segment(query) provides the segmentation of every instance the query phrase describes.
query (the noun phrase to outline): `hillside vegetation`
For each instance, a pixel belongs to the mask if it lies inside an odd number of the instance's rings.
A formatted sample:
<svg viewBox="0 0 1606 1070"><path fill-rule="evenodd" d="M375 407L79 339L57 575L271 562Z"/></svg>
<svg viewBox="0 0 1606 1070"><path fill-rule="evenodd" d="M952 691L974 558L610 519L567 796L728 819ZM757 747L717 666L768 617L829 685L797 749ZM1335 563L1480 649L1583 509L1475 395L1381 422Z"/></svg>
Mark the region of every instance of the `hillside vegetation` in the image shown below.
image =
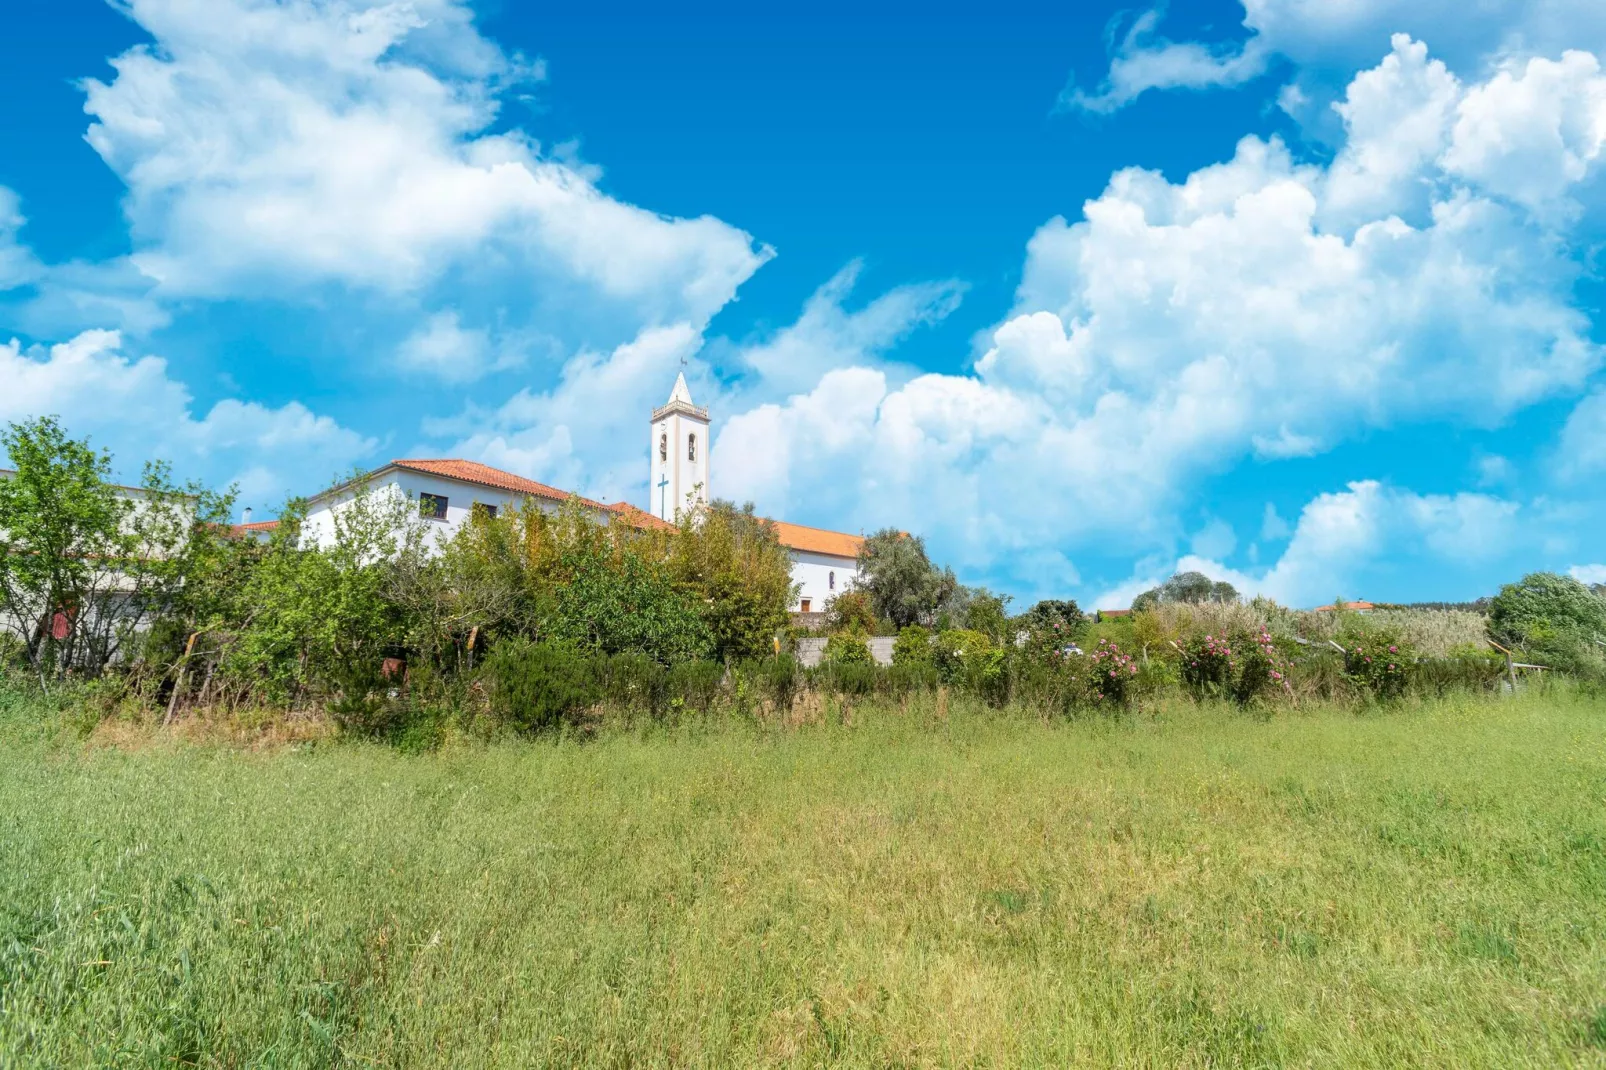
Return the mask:
<svg viewBox="0 0 1606 1070"><path fill-rule="evenodd" d="M102 723L84 740L34 697L0 696L0 1066L582 1066L1267 1065L1492 1067L1606 1064L1606 704L1560 687L1503 699L1463 695L1356 711L1312 702L1268 717L1223 703L1167 700L1137 712L1064 722L918 693L901 705L827 703L801 728L728 721L488 744L449 743L426 755L352 741L254 750L182 742L163 729Z"/></svg>

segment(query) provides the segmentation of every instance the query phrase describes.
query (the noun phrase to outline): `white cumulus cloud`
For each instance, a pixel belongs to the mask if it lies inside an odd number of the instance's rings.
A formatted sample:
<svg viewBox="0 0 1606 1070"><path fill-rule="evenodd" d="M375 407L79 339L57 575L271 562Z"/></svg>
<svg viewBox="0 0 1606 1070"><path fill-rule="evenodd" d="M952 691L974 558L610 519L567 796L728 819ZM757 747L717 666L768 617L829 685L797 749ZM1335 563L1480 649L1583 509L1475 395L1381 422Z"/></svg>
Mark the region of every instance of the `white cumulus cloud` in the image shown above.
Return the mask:
<svg viewBox="0 0 1606 1070"><path fill-rule="evenodd" d="M181 479L202 478L217 486L239 483L242 504L274 508L290 495L310 492L309 482L340 476L375 449L375 442L293 401L277 408L235 399L222 399L201 416L194 414L192 397L186 386L170 377L166 362L157 356L128 357L118 332L95 330L46 349L24 350L16 340L0 347L0 421L19 421L45 415L57 415L70 433L111 451L120 478L136 480L145 461L168 460Z"/></svg>
<svg viewBox="0 0 1606 1070"><path fill-rule="evenodd" d="M598 189L595 170L554 155L517 129L492 132L503 88L540 72L478 35L464 0L127 0L126 12L156 40L112 58L113 79L86 81L89 142L129 187L125 205L135 243L133 259L166 298L295 295L321 284L342 284L400 301L426 298L435 284L478 295L479 317L524 316L538 325L582 321L595 331L622 320L626 338L647 324L706 321L770 255L741 232L711 217L674 219L615 200Z"/></svg>

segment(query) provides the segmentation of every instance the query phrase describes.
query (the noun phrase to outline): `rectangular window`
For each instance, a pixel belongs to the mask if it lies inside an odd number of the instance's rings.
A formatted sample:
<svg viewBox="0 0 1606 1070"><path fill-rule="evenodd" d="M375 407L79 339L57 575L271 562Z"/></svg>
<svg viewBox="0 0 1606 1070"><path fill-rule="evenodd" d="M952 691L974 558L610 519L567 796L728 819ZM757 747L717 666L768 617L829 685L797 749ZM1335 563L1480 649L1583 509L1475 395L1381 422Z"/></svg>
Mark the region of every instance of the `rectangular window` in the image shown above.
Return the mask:
<svg viewBox="0 0 1606 1070"><path fill-rule="evenodd" d="M475 519L485 520L494 519L497 515L497 506L475 501L472 505L472 512Z"/></svg>
<svg viewBox="0 0 1606 1070"><path fill-rule="evenodd" d="M447 518L448 496L419 492L419 516L425 519L445 521Z"/></svg>

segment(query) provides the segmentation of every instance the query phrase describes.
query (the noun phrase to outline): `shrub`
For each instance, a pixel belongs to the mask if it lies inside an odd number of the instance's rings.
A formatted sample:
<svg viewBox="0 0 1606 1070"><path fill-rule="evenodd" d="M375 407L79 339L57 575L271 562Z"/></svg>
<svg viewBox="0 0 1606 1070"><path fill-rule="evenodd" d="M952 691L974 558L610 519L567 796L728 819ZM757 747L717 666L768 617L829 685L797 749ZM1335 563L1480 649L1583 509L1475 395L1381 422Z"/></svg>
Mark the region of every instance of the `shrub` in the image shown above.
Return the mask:
<svg viewBox="0 0 1606 1070"><path fill-rule="evenodd" d="M626 710L639 710L654 715L660 713L664 705L667 680L667 673L662 665L642 653L620 653L603 662L603 689L609 702Z"/></svg>
<svg viewBox="0 0 1606 1070"><path fill-rule="evenodd" d="M881 677L880 668L873 661L857 662L825 663L818 678L828 689L840 694L863 696L872 694L877 690Z"/></svg>
<svg viewBox="0 0 1606 1070"><path fill-rule="evenodd" d="M1207 634L1190 640L1182 648L1181 677L1186 688L1196 697L1222 694L1232 680L1238 663L1225 635Z"/></svg>
<svg viewBox="0 0 1606 1070"><path fill-rule="evenodd" d="M603 693L596 660L572 649L554 644L512 640L499 644L485 662L483 672L490 685L488 691L492 712L498 719L523 731L542 731L577 722L582 712L600 702Z"/></svg>
<svg viewBox="0 0 1606 1070"><path fill-rule="evenodd" d="M874 660L864 639L858 635L841 634L828 637L822 661L834 667L850 665L873 665Z"/></svg>
<svg viewBox="0 0 1606 1070"><path fill-rule="evenodd" d="M1085 656L1086 667L1083 699L1091 705L1122 706L1128 702L1138 668L1133 657L1122 652L1118 645L1108 640L1100 640L1093 653Z"/></svg>
<svg viewBox="0 0 1606 1070"><path fill-rule="evenodd" d="M893 666L926 669L935 669L936 660L931 631L919 625L909 625L900 630L894 643L893 654Z"/></svg>
<svg viewBox="0 0 1606 1070"><path fill-rule="evenodd" d="M667 693L669 706L674 710L691 709L709 711L715 707L725 675L725 668L720 662L699 660L680 663L670 667L667 678Z"/></svg>
<svg viewBox="0 0 1606 1070"><path fill-rule="evenodd" d="M1379 700L1393 700L1403 695L1410 681L1410 672L1415 656L1398 638L1386 633L1376 632L1370 635L1345 644L1345 675L1359 688Z"/></svg>
<svg viewBox="0 0 1606 1070"><path fill-rule="evenodd" d="M800 668L795 658L787 653L773 658L760 659L746 663L744 669L754 680L764 695L780 710L789 710L802 681Z"/></svg>
<svg viewBox="0 0 1606 1070"><path fill-rule="evenodd" d="M837 595L826 604L826 627L830 633L847 633L865 635L875 635L879 624L868 592L857 590L849 590Z"/></svg>
<svg viewBox="0 0 1606 1070"><path fill-rule="evenodd" d="M1263 627L1259 632L1240 644L1241 653L1237 674L1231 685L1231 699L1241 707L1246 707L1268 694L1287 689L1287 660L1278 652L1273 636Z"/></svg>

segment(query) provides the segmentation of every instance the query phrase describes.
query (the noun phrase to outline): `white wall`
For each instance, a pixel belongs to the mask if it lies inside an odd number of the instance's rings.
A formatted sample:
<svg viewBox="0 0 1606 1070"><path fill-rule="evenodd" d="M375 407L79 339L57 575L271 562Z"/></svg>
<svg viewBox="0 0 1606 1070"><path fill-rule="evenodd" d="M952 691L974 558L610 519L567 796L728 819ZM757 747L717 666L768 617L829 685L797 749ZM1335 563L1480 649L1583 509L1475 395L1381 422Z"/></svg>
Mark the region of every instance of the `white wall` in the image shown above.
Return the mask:
<svg viewBox="0 0 1606 1070"><path fill-rule="evenodd" d="M465 483L442 477L402 470L388 472L370 481L370 493L378 495L399 495L407 499L409 515L418 516L419 493L428 493L447 497L446 519L420 520L435 532L435 540L440 543L447 542L470 517L475 502L496 507L499 513L516 510L527 500L547 512L555 512L562 503L497 489ZM357 494L354 486L314 504L307 516L305 530L311 544L326 546L334 542L334 515L349 507Z"/></svg>
<svg viewBox="0 0 1606 1070"><path fill-rule="evenodd" d="M709 450L709 423L680 411L671 411L650 423L650 461L647 511L661 519L674 523L678 514L687 507L688 501L705 504L710 498ZM695 461L689 458L689 439L696 436L697 448ZM668 458L660 458L660 440L667 435ZM667 486L659 486L667 478Z"/></svg>
<svg viewBox="0 0 1606 1070"><path fill-rule="evenodd" d="M788 549L792 564L792 579L802 587L792 609L800 612L803 600L809 600L809 612L821 612L832 597L848 589L857 577L856 558L831 555L793 549ZM830 582L833 573L835 578L834 590Z"/></svg>

